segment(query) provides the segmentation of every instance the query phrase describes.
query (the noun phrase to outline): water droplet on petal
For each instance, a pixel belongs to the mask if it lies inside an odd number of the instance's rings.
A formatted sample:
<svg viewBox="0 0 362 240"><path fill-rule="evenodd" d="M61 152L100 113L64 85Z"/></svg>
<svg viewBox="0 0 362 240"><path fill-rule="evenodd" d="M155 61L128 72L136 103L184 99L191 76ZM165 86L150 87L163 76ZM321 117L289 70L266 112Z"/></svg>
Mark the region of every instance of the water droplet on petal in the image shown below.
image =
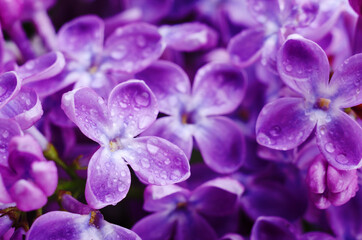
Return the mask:
<svg viewBox="0 0 362 240"><path fill-rule="evenodd" d="M166 165L169 165L171 162L169 158L166 158L164 162Z"/></svg>
<svg viewBox="0 0 362 240"><path fill-rule="evenodd" d="M33 61L29 61L25 64L25 68L28 70L32 70L35 66L35 62Z"/></svg>
<svg viewBox="0 0 362 240"><path fill-rule="evenodd" d="M178 180L181 176L181 174L179 170L174 170L171 175L171 179L174 180Z"/></svg>
<svg viewBox="0 0 362 240"><path fill-rule="evenodd" d="M259 133L257 136L257 140L260 144L265 145L273 145L275 142L271 139L265 134L263 133Z"/></svg>
<svg viewBox="0 0 362 240"><path fill-rule="evenodd" d="M125 57L126 53L126 51L125 47L122 46L118 48L111 52L111 57L117 60L120 60Z"/></svg>
<svg viewBox="0 0 362 240"><path fill-rule="evenodd" d="M338 156L337 154L336 161L342 164L344 164L348 163L348 161L347 157L343 154L339 154Z"/></svg>
<svg viewBox="0 0 362 240"><path fill-rule="evenodd" d="M6 138L4 139L8 138L9 134L10 133L6 130L4 130L2 134L3 138Z"/></svg>
<svg viewBox="0 0 362 240"><path fill-rule="evenodd" d="M329 153L333 153L335 150L333 143L327 143L325 146L325 150Z"/></svg>
<svg viewBox="0 0 362 240"><path fill-rule="evenodd" d="M120 185L119 183L118 190L120 192L122 192L126 190L126 188L125 184L121 183Z"/></svg>
<svg viewBox="0 0 362 240"><path fill-rule="evenodd" d="M122 177L126 176L126 171L121 171L120 173Z"/></svg>
<svg viewBox="0 0 362 240"><path fill-rule="evenodd" d="M159 149L155 144L157 144L158 143L156 139L149 139L147 142L146 146L148 151L152 154L156 154L157 153Z"/></svg>
<svg viewBox="0 0 362 240"><path fill-rule="evenodd" d="M150 102L150 98L149 93L145 92L141 93L143 94L136 95L135 100L137 104L141 106L146 107L148 106Z"/></svg>
<svg viewBox="0 0 362 240"><path fill-rule="evenodd" d="M148 159L144 158L142 159L141 160L141 165L145 168L149 168L150 167L150 163Z"/></svg>
<svg viewBox="0 0 362 240"><path fill-rule="evenodd" d="M148 182L151 184L154 184L155 183L154 178L151 174L148 178Z"/></svg>
<svg viewBox="0 0 362 240"><path fill-rule="evenodd" d="M105 201L107 202L111 202L113 198L113 195L111 194L107 194L105 197Z"/></svg>
<svg viewBox="0 0 362 240"><path fill-rule="evenodd" d="M273 127L272 127L269 133L271 133L269 134L275 137L279 136L281 132L281 128L279 126L275 126Z"/></svg>
<svg viewBox="0 0 362 240"><path fill-rule="evenodd" d="M287 69L285 70L289 72L292 71L293 67L291 65L287 65L285 69Z"/></svg>
<svg viewBox="0 0 362 240"><path fill-rule="evenodd" d="M140 36L137 37L136 40L138 46L141 47L145 47L146 43L146 41L145 37L140 35Z"/></svg>
<svg viewBox="0 0 362 240"><path fill-rule="evenodd" d="M326 127L327 126L323 125L320 127L320 131L321 135L325 135L326 133Z"/></svg>
<svg viewBox="0 0 362 240"><path fill-rule="evenodd" d="M123 108L127 108L127 104L123 102L119 102L119 105Z"/></svg>

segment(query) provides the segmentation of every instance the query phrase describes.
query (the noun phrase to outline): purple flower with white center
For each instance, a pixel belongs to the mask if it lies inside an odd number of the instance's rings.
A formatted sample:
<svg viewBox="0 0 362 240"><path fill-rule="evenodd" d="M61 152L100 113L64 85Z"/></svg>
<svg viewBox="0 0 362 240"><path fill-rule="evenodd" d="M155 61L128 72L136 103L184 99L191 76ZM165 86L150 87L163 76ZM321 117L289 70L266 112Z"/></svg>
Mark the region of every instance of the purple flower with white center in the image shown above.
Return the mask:
<svg viewBox="0 0 362 240"><path fill-rule="evenodd" d="M335 168L331 165L326 162L323 156L320 153L314 160L308 169L306 181L308 186L311 198L314 203L318 208L323 209L328 208L331 204L335 206L339 206L344 204L350 200L355 195L358 190L358 183L357 170L348 170L350 171L339 170Z"/></svg>
<svg viewBox="0 0 362 240"><path fill-rule="evenodd" d="M79 202L70 196L66 194L62 197L62 206L71 212L57 211L48 212L36 219L27 234L27 240L46 240L50 239L55 240L61 240L65 239L70 240L86 240L90 239L95 240L116 240L120 239L131 240L141 240L139 236L130 230L110 223L104 220L103 215L98 211L92 209L86 205Z"/></svg>
<svg viewBox="0 0 362 240"><path fill-rule="evenodd" d="M242 100L245 90L246 80L243 72L229 64L215 63L208 64L199 69L195 77L192 89L191 90L190 81L184 71L180 67L170 62L162 61L158 61L148 68L136 75L137 78L144 80L155 94L158 100L160 112L171 115L158 119L143 135L153 135L165 138L179 146L185 153L190 158L193 146L193 137L194 137L206 164L215 171L222 173L230 173L236 171L243 163L245 152L244 137L239 127L233 121L226 117L221 115L230 113L236 109Z"/></svg>
<svg viewBox="0 0 362 240"><path fill-rule="evenodd" d="M43 95L49 95L61 89L70 84L75 83L74 88L85 87L89 87L94 89L103 96L107 96L114 86L119 82L123 81L128 78L128 74L132 74L145 68L161 56L164 49L164 44L160 35L156 27L146 23L134 23L118 28L108 37L104 41L104 23L102 19L94 15L78 17L62 26L58 33L58 49L64 53L67 61L66 67L62 74L53 78L47 82L46 88L43 86L38 86Z"/></svg>
<svg viewBox="0 0 362 240"><path fill-rule="evenodd" d="M301 95L301 97L287 97L276 100L264 106L258 118L256 126L257 142L262 145L275 149L286 150L297 147L307 139L315 127L318 147L328 162L337 169L346 170L359 168L362 164L362 130L358 123L340 109L354 106L362 103L361 87L362 83L362 54L355 55L347 59L334 73L329 82L329 66L327 57L321 48L316 43L293 34L282 46L278 54L278 70L283 81L291 88Z"/></svg>
<svg viewBox="0 0 362 240"><path fill-rule="evenodd" d="M164 240L173 239L177 240L198 239L203 239L214 240L218 239L214 231L205 219L205 216L224 216L233 213L237 207L237 202L245 188L237 181L227 177L222 178L217 178L204 183L192 191L176 185L164 186L148 186L145 191L144 198L144 209L154 213L140 220L132 229L144 240Z"/></svg>
<svg viewBox="0 0 362 240"><path fill-rule="evenodd" d="M95 210L111 204L115 205L125 197L129 189L131 180L127 163L131 166L140 180L144 183L162 185L183 181L190 176L190 166L184 153L175 145L163 139L156 137L134 137L140 134L154 122L158 113L157 103L154 95L144 82L139 80L130 80L116 86L110 93L107 103L90 88L76 89L63 95L62 102L62 108L66 114L80 129L86 136L99 143L101 147L92 157L89 164L85 193L88 204Z"/></svg>
<svg viewBox="0 0 362 240"><path fill-rule="evenodd" d="M298 33L301 29L306 31L302 35L319 39L326 35L337 19L340 13L339 11L331 11L330 5L330 1L322 1L318 3L314 1L296 1L284 0L280 1L276 0L248 0L249 10L259 24L242 31L231 39L228 45L228 50L232 62L236 65L242 67L249 66L261 58L262 64L268 66L273 72L277 72L276 59L277 52L280 46L288 36L293 33ZM329 17L324 18L317 23L314 22L318 16L325 14ZM342 4L335 4L337 8ZM315 28L310 27L314 24ZM330 16L332 12L334 16Z"/></svg>
<svg viewBox="0 0 362 240"><path fill-rule="evenodd" d="M273 216L268 217L262 216L264 217L259 217L253 226L251 234L250 240L273 240L277 239L284 240L312 240L316 239L331 240L335 240L335 238L327 233L319 232L311 232L303 234L299 234L295 226L294 226L286 220L282 218Z"/></svg>
<svg viewBox="0 0 362 240"><path fill-rule="evenodd" d="M28 211L35 210L42 207L46 204L48 196L52 195L56 188L58 180L57 175L57 169L54 162L48 161L43 157L42 149L36 141L29 135L25 135L23 136L17 136L13 137L9 145L9 154L8 163L9 167L0 166L0 181L1 197L0 201L3 203L16 203L17 208L23 211Z"/></svg>

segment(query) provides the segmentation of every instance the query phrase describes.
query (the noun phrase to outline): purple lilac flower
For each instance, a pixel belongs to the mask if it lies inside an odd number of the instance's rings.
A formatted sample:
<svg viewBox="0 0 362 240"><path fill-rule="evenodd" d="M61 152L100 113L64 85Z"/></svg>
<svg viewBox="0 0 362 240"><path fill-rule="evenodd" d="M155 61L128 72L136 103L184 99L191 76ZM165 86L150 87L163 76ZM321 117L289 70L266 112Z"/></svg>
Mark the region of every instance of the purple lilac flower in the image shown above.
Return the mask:
<svg viewBox="0 0 362 240"><path fill-rule="evenodd" d="M203 156L205 163L215 171L222 173L229 173L235 171L241 166L245 155L244 148L244 137L239 128L233 121L226 117L220 115L227 114L235 110L242 100L245 90L246 80L243 72L228 64L212 63L206 65L199 69L196 74L192 89L191 90L190 81L184 71L176 65L170 62L162 61L158 61L142 72L136 74L137 78L144 80L148 86L152 89L158 99L160 111L165 114L170 115L159 119L143 134L148 135L154 135L162 137L176 144L184 151L187 156L191 156L193 141L193 136Z"/></svg>
<svg viewBox="0 0 362 240"><path fill-rule="evenodd" d="M42 150L36 141L28 135L18 136L13 137L9 145L9 154L8 161L9 167L0 166L1 188L1 203L10 203L15 202L18 209L25 211L35 210L44 206L47 201L47 197L54 193L56 188L58 179L57 176L57 169L54 162L46 161L42 153Z"/></svg>
<svg viewBox="0 0 362 240"><path fill-rule="evenodd" d="M278 54L278 70L283 81L291 88L301 95L301 97L289 97L278 99L264 106L258 118L256 126L257 140L259 144L275 149L284 150L295 148L306 140L316 126L316 133L318 146L328 162L338 169L347 170L359 168L362 163L362 128L350 117L340 109L353 106L362 103L360 91L362 74L361 69L362 55L358 54L349 58L335 72L329 82L329 66L327 58L322 49L312 41L293 35L283 44Z"/></svg>
<svg viewBox="0 0 362 240"><path fill-rule="evenodd" d="M354 197L358 189L357 174L357 170L348 170L350 171L339 170L335 168L326 161L321 154L317 156L309 167L306 180L312 200L317 207L321 209L328 208L331 204L335 206L339 206L344 204Z"/></svg>
<svg viewBox="0 0 362 240"><path fill-rule="evenodd" d="M297 228L283 218L271 216L272 217L259 217L255 223L252 229L250 240L273 240L277 239L290 240L311 240L316 239L331 240L336 239L330 235L326 233L320 232L310 232L302 235L298 234Z"/></svg>
<svg viewBox="0 0 362 240"><path fill-rule="evenodd" d="M88 169L87 183L85 193L88 204L95 210L111 204L115 205L125 197L130 187L130 173L127 164L131 166L141 181L150 184L156 184L165 185L185 180L190 174L190 166L184 153L178 147L163 139L156 137L143 137L133 138L141 133L155 121L158 113L156 98L143 81L131 80L116 86L110 94L107 103L90 88L83 88L74 90L63 95L62 107L66 114L80 129L84 134L101 145L90 161Z"/></svg>
<svg viewBox="0 0 362 240"><path fill-rule="evenodd" d="M27 240L46 240L50 239L57 240L61 240L65 239L70 240L86 240L90 239L97 240L115 240L119 239L132 240L142 240L133 232L117 225L111 224L104 220L103 215L98 211L92 209L88 206L81 203L69 195L65 194L62 198L62 207L71 212L57 211L49 212L36 219L32 226L27 234Z"/></svg>
<svg viewBox="0 0 362 240"><path fill-rule="evenodd" d="M244 187L234 179L226 177L224 178L218 178L209 181L201 185L192 191L186 189L176 185L164 186L148 186L145 191L145 196L144 209L154 213L144 218L137 222L133 229L143 240L162 240L173 239L177 240L196 239L218 239L214 231L205 219L205 216L221 216L231 214L236 208L238 199L244 191Z"/></svg>

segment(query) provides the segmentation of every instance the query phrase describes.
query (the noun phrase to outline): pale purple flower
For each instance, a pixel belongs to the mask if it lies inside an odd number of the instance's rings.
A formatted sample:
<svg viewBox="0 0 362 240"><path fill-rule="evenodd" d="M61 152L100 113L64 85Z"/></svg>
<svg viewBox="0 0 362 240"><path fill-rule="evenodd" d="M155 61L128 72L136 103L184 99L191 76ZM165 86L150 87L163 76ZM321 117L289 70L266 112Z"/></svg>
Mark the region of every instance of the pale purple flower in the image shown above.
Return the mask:
<svg viewBox="0 0 362 240"><path fill-rule="evenodd" d="M269 103L263 108L258 118L256 126L257 142L262 145L275 149L282 150L294 149L306 140L315 128L318 146L328 162L338 169L346 170L359 168L362 163L362 130L358 123L340 109L354 106L362 103L361 85L362 81L362 54L355 55L346 60L334 73L329 82L329 66L327 57L321 48L316 43L293 34L283 45L278 54L278 70L282 79L290 88L299 93L301 97L285 97Z"/></svg>
<svg viewBox="0 0 362 240"><path fill-rule="evenodd" d="M47 201L47 197L53 194L56 188L58 180L57 175L57 169L54 162L48 161L43 156L42 150L37 142L29 135L17 136L13 137L9 145L8 167L0 166L0 175L1 203L16 203L17 208L23 211L28 211L35 210L44 206Z"/></svg>
<svg viewBox="0 0 362 240"><path fill-rule="evenodd" d="M217 236L215 232L206 220L207 216L224 216L233 213L237 208L237 202L245 188L237 181L227 177L222 178L217 178L204 183L192 191L176 185L164 186L148 186L145 191L144 198L145 196L144 209L154 213L138 221L132 229L144 240L164 240L173 239L177 240L200 239L216 240Z"/></svg>
<svg viewBox="0 0 362 240"><path fill-rule="evenodd" d="M120 239L129 240L142 240L135 233L127 229L114 224L109 223L105 221L102 214L98 211L92 209L66 194L62 198L62 207L71 212L57 211L48 212L35 220L27 234L27 240L46 240L50 239L55 240L61 240L65 239L70 240L116 240Z"/></svg>
<svg viewBox="0 0 362 240"><path fill-rule="evenodd" d="M230 119L222 115L230 113L236 109L242 100L245 92L246 79L243 72L229 64L215 63L211 63L204 66L197 71L192 88L190 85L190 81L184 71L176 65L170 62L162 61L158 61L140 73L136 74L136 77L145 81L155 94L159 103L160 112L167 114L168 116L158 119L143 135L154 135L162 137L176 144L190 157L193 146L193 138L195 138L197 144L207 165L215 171L222 173L229 173L235 171L242 165L245 154L244 137L239 127Z"/></svg>
<svg viewBox="0 0 362 240"><path fill-rule="evenodd" d="M115 86L106 102L90 88L76 89L63 95L62 107L66 114L80 129L84 134L101 145L98 151L94 154L89 163L87 181L85 193L88 204L95 210L111 204L115 205L125 197L130 187L131 177L127 164L131 166L140 180L145 183L162 185L169 184L185 180L190 175L190 166L184 153L175 145L163 139L156 137L140 137L134 138L150 126L156 119L158 112L156 98L142 80L130 80Z"/></svg>
<svg viewBox="0 0 362 240"><path fill-rule="evenodd" d="M59 30L57 38L58 48L66 57L67 63L63 72L42 85L37 85L37 92L42 92L41 95L49 95L61 89L70 84L75 83L74 88L85 87L89 87L94 89L105 98L116 84L128 79L128 75L139 71L145 68L161 56L164 49L164 44L160 35L156 27L146 23L133 23L116 29L111 35L104 39L104 23L102 19L94 15L89 15L77 18L67 23Z"/></svg>

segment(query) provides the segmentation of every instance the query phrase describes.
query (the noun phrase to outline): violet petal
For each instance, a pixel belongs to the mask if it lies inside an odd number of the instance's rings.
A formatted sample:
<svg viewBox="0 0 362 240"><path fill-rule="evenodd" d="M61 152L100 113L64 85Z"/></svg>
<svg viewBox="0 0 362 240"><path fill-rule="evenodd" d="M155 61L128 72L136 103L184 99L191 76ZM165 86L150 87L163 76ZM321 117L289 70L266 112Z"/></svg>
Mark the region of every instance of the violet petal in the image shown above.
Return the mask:
<svg viewBox="0 0 362 240"><path fill-rule="evenodd" d="M238 125L226 117L219 116L217 117L210 117L203 120L195 131L194 136L202 154L205 163L213 170L220 173L230 173L236 171L243 163L245 155L245 146L244 137Z"/></svg>
<svg viewBox="0 0 362 240"><path fill-rule="evenodd" d="M99 209L109 205L115 205L125 197L129 190L131 181L129 169L123 159L114 159L110 151L102 147L91 157L88 168L87 181L85 191L86 200L90 207L94 209Z"/></svg>
<svg viewBox="0 0 362 240"><path fill-rule="evenodd" d="M125 133L122 133L128 137L133 137L141 133L153 123L157 117L158 111L157 102L156 98L147 85L143 81L137 80L129 80L116 86L110 94L108 102L108 108L114 123L118 124L120 129L124 129Z"/></svg>
<svg viewBox="0 0 362 240"><path fill-rule="evenodd" d="M314 128L316 123L315 119L310 119L308 115L305 114L304 100L300 98L280 98L264 106L258 117L256 125L257 142L262 145L275 149L282 150L286 150L294 148L306 140Z"/></svg>
<svg viewBox="0 0 362 240"><path fill-rule="evenodd" d="M0 109L5 105L17 94L20 89L21 85L21 80L17 75L15 72L7 72L0 75Z"/></svg>
<svg viewBox="0 0 362 240"><path fill-rule="evenodd" d="M328 162L338 169L344 170L348 170L360 168L362 164L362 130L361 126L345 113L338 109L331 113L331 121L318 122L317 127L317 142L321 152L322 152Z"/></svg>

